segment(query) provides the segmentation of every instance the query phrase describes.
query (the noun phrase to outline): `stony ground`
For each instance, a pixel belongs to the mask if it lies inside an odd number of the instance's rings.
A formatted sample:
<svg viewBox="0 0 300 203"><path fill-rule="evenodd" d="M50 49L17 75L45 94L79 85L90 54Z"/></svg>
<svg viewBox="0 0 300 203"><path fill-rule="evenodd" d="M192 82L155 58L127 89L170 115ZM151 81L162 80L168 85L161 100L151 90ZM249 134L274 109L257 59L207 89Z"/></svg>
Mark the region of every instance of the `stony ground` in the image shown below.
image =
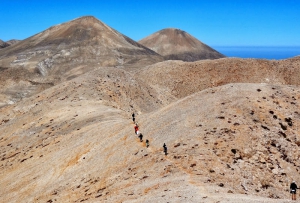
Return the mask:
<svg viewBox="0 0 300 203"><path fill-rule="evenodd" d="M292 60L287 62L292 69L288 69L283 62L269 61L243 60L237 59L235 64L230 58L228 63L238 68L221 75L223 66L222 60L190 63L174 62L170 61L136 69L98 68L81 76L54 86L21 101L1 108L0 112L0 194L3 202L243 202L289 202L288 186L293 179L300 184L299 168L300 138L298 134L300 88L291 82L296 81L299 60ZM135 134L131 115L132 111L136 111L138 124L144 137L141 143ZM253 77L249 77L251 70L244 72L243 66L255 63ZM261 75L257 72L267 70L275 64L279 71L269 71L269 75ZM210 74L203 75L203 71L209 72L209 64L217 64ZM275 79L273 84L261 83L266 77ZM163 155L162 144L167 143L168 155ZM150 140L150 147L146 148L144 139ZM240 83L231 83L234 75L238 76L235 81ZM285 76L280 68L288 70ZM255 67L265 63L260 69ZM213 82L220 81L219 85Z"/></svg>

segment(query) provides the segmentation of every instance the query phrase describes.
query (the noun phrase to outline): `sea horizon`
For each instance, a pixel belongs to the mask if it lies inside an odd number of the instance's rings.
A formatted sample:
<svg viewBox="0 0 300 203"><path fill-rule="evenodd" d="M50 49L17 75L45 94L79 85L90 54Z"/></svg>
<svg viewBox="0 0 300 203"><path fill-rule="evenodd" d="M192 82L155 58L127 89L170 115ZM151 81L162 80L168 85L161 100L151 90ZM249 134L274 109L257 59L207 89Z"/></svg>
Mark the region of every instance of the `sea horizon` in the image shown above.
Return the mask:
<svg viewBox="0 0 300 203"><path fill-rule="evenodd" d="M265 59L272 60L279 60L291 58L300 55L300 46L213 46L214 49L228 57L249 58Z"/></svg>

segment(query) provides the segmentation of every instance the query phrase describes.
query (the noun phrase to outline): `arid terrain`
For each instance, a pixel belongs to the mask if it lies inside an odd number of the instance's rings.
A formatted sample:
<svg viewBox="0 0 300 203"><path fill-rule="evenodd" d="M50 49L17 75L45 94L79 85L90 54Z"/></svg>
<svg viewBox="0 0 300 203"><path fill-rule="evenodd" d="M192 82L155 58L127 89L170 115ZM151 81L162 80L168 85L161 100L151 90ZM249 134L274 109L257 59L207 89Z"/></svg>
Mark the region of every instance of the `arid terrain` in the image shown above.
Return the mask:
<svg viewBox="0 0 300 203"><path fill-rule="evenodd" d="M162 56L135 42L92 17L84 17L51 28L25 40L0 50L0 188L1 202L176 202L241 203L274 202L279 203L290 202L289 185L293 179L300 185L300 139L298 127L300 126L300 88L299 84L300 68L300 57L283 60L264 60L231 58L209 59L190 62L175 60L165 60ZM143 136L142 143L134 132L134 125L131 115L134 111L136 115L136 121ZM168 154L163 153L163 143L167 144ZM95 34L75 35L74 32ZM149 140L150 146L146 148L145 139Z"/></svg>
<svg viewBox="0 0 300 203"><path fill-rule="evenodd" d="M151 49L161 55L167 60L179 60L192 62L193 61L197 61L203 59L213 59L224 58L225 56L207 45L203 43L183 30L172 28L167 28L169 29L164 29L157 32L139 41L139 43Z"/></svg>
<svg viewBox="0 0 300 203"><path fill-rule="evenodd" d="M46 30L6 48L0 50L0 85L2 86L0 94L0 106L9 103L14 103L25 97L33 95L41 91L64 81L69 80L94 69L98 67L103 67L107 66L119 68L123 68L127 66L134 68L138 67L142 64L147 65L158 62L163 60L163 57L151 50L141 45L106 25L92 16L88 16L73 20L69 22L54 26Z"/></svg>
<svg viewBox="0 0 300 203"><path fill-rule="evenodd" d="M14 40L16 39L10 40L5 42L0 39L0 49L3 48L5 48L14 44L18 42L20 41L18 40Z"/></svg>
<svg viewBox="0 0 300 203"><path fill-rule="evenodd" d="M8 47L6 46L10 46L8 44L0 39L0 49L3 48Z"/></svg>

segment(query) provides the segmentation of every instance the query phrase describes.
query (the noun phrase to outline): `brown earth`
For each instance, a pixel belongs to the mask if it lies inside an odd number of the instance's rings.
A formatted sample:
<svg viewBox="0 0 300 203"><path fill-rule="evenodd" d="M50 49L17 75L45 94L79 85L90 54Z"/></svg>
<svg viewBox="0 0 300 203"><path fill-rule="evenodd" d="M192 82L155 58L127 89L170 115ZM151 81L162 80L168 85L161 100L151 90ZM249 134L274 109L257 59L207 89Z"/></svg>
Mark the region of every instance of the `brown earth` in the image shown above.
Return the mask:
<svg viewBox="0 0 300 203"><path fill-rule="evenodd" d="M33 95L43 90L61 82L71 79L99 67L103 67L107 66L119 68L129 67L134 68L155 63L163 60L162 57L153 51L141 45L122 34L111 28L94 17L87 16L55 26L6 48L0 50L0 83L1 87L0 98L0 106L16 102L25 97Z"/></svg>
<svg viewBox="0 0 300 203"><path fill-rule="evenodd" d="M231 60L246 64L252 60L229 59L185 63L177 61L160 63L142 68L136 72L113 68L100 68L68 81L59 84L21 102L1 108L0 166L1 189L1 196L4 202L162 202L288 202L288 186L292 179L300 181L298 174L300 152L298 131L300 90L298 86L278 84L286 82L278 77L277 84L243 83L231 83L213 88L207 87L191 88L196 82L177 86L176 94L169 89L172 81L176 81L178 76L175 70L180 70L182 79L189 78L187 73L195 74L202 71L209 63L215 64ZM133 124L130 118L132 110L138 114L137 121L144 136L144 140L141 144L133 131ZM228 67L225 72L232 73L231 78L240 78L244 70L231 71ZM169 151L167 156L163 155L162 148L163 143L167 144ZM207 71L206 78L219 77L217 73ZM296 64L300 61L292 59L277 63ZM258 74L253 79L265 80L266 75ZM145 139L149 139L151 147L145 148ZM259 61L255 63L263 62L269 64L273 61ZM183 93L187 89L192 89L187 93Z"/></svg>
<svg viewBox="0 0 300 203"><path fill-rule="evenodd" d="M178 29L168 28L169 29L164 29L157 32L139 41L139 43L149 48L163 56L167 60L176 60L191 61L195 61L205 59L213 59L224 58L225 56L197 39L186 32Z"/></svg>
<svg viewBox="0 0 300 203"><path fill-rule="evenodd" d="M156 88L160 91L165 91L168 98L182 98L199 91L203 90L207 88L219 86L230 83L264 83L290 85L299 85L300 68L300 63L299 58L294 58L286 60L264 60L250 59L228 58L213 60L204 60L196 62L192 62L168 61L155 64L144 68L137 71L137 77L142 78L147 78L147 82L151 87Z"/></svg>

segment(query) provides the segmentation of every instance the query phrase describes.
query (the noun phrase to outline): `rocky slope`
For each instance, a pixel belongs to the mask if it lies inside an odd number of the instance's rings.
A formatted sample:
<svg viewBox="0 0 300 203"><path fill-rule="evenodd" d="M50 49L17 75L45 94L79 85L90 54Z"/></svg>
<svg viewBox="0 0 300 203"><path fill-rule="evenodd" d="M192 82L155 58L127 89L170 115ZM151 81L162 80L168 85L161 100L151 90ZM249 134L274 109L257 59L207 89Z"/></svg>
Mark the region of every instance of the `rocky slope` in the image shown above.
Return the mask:
<svg viewBox="0 0 300 203"><path fill-rule="evenodd" d="M12 39L14 40L10 40L5 42L1 40L0 41L0 49L3 48L10 46L19 42L21 40Z"/></svg>
<svg viewBox="0 0 300 203"><path fill-rule="evenodd" d="M17 102L22 98L30 96L63 81L69 80L96 68L108 66L112 67L121 68L128 66L135 68L144 65L148 65L163 60L162 57L153 51L141 45L113 29L93 17L82 17L69 22L54 26L46 30L5 49L0 50L0 84L2 87L0 94L0 105Z"/></svg>
<svg viewBox="0 0 300 203"><path fill-rule="evenodd" d="M22 40L13 39L8 41L5 43L9 44L9 46L13 45L21 41Z"/></svg>
<svg viewBox="0 0 300 203"><path fill-rule="evenodd" d="M137 120L145 139L150 139L150 148L146 148L144 142L140 142L134 133L130 113L111 105L113 98L108 95L103 87L97 91L90 86L95 83L94 88L98 86L95 80L104 83L104 78L94 73L95 78L86 75L46 90L42 94L26 99L22 103L1 108L1 166L0 178L2 187L1 194L2 200L6 202L67 202L151 202L155 201L196 202L264 202L285 202L273 200L288 198L288 185L292 178L300 182L297 171L299 164L299 137L296 133L299 125L298 102L300 98L299 87L261 84L233 84L204 90L164 107L148 113L140 112ZM170 150L167 156L163 155L162 148L164 142ZM107 98L99 95L105 93ZM269 200L261 197L274 198Z"/></svg>
<svg viewBox="0 0 300 203"><path fill-rule="evenodd" d="M184 67L192 76L207 66L208 60L191 63L176 62L163 62L165 69L159 68L162 64L147 66L136 72L113 68L99 68L71 80L59 84L20 102L0 109L0 129L2 133L0 139L0 175L1 195L3 202L165 202L286 202L289 197L288 186L292 179L300 182L298 173L300 152L298 131L300 90L298 86L281 84L292 80L285 80L278 77L277 84L261 84L258 79L260 73L251 77L257 83L234 83L230 80L224 81L218 86L200 86L187 93L182 93L193 86L188 83L190 77L179 67ZM140 129L144 136L144 141L140 142L134 133L131 117L132 110L136 112ZM170 88L171 81L177 81L178 74L177 69L182 72L181 77L184 85L178 85L176 90L182 94L173 94ZM246 72L237 68L227 78L249 79ZM221 74L207 71L207 79L220 77ZM167 143L169 155L165 156L162 150L163 143ZM289 62L296 72L298 60L294 59ZM167 83L157 83L161 80L158 69ZM145 139L150 139L150 148L145 147ZM225 59L209 61L213 64L219 63ZM252 60L239 60L240 63L247 64ZM262 80L267 75L260 75ZM194 80L196 86L200 81Z"/></svg>
<svg viewBox="0 0 300 203"><path fill-rule="evenodd" d="M1 40L0 41L0 49L4 48L9 46L9 44Z"/></svg>
<svg viewBox="0 0 300 203"><path fill-rule="evenodd" d="M299 85L300 68L300 63L299 58L293 58L285 60L264 60L250 59L228 58L223 59L198 61L189 63L177 61L169 61L158 63L144 68L136 72L137 77L145 79L152 88L165 92L165 96L169 98L182 98L199 91L209 88L219 86L230 83L265 83L272 84L295 85Z"/></svg>
<svg viewBox="0 0 300 203"><path fill-rule="evenodd" d="M164 29L157 32L139 41L139 43L153 50L166 58L164 59L171 60L196 61L203 59L214 59L221 58L225 57L225 56L197 39L184 31L178 29L174 29L168 28L170 29Z"/></svg>
<svg viewBox="0 0 300 203"><path fill-rule="evenodd" d="M159 55L118 32L103 23L94 17L88 16L86 17L82 17L69 22L54 26L25 40L22 41L15 46L0 51L0 57L2 63L1 67L7 67L11 62L14 67L22 66L29 69L35 69L43 75L45 75L49 72L56 72L59 70L47 70L47 68L55 69L59 65L61 70L67 62L73 61L73 66L78 66L82 64L87 65L94 63L94 65L109 66L122 66L126 64L131 64L135 60L147 60L148 57L152 56L154 61L159 60ZM11 57L17 57L12 59Z"/></svg>

